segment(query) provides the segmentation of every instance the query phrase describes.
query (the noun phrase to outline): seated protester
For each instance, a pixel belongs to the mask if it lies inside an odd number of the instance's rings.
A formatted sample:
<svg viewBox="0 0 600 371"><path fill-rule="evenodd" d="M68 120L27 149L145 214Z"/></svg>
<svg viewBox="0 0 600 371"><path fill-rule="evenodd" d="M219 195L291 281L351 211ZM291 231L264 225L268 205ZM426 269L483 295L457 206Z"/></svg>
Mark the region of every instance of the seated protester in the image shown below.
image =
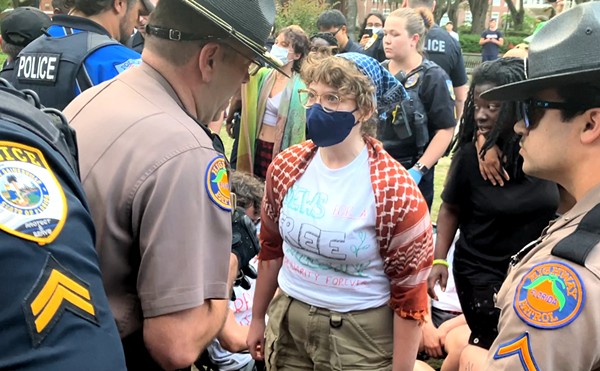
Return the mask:
<svg viewBox="0 0 600 371"><path fill-rule="evenodd" d="M521 169L522 159L519 154L519 136L513 132L513 126L519 119L519 105L481 99L480 93L496 86L523 80L525 76L523 59L510 58L483 63L474 72L454 154L443 192L437 224L437 235L434 264L428 280L429 296L435 297L434 287L438 281L443 290L447 285L448 267L444 260L458 228L461 232L455 249L453 269L456 286L462 309L471 332L468 344L463 350L458 349L459 354L449 354L447 361L456 363L460 358L461 370L465 361L478 368L482 360L465 358L465 354L471 354L479 349L488 349L497 335L499 311L494 304L494 297L506 276L510 258L529 242L536 239L543 229L554 216L558 205L558 190L555 183L526 176ZM483 179L480 173L478 158L484 156L486 151L496 145L504 156L502 165L511 176L502 187L498 187ZM480 152L476 151L475 140L478 135L485 136L485 144Z"/></svg>
<svg viewBox="0 0 600 371"><path fill-rule="evenodd" d="M51 22L50 18L43 12L37 8L29 7L20 7L11 11L4 17L0 23L1 37L1 51L6 54L7 58L0 72L0 77L10 80L15 68L15 61L18 55L24 47L43 34L46 29L50 26Z"/></svg>
<svg viewBox="0 0 600 371"><path fill-rule="evenodd" d="M357 43L350 39L347 33L347 22L345 17L337 8L332 10L328 10L320 14L317 21L317 27L319 32L326 33L324 32L330 33L337 39L340 50L339 53L354 52L361 53L363 49L360 44Z"/></svg>
<svg viewBox="0 0 600 371"><path fill-rule="evenodd" d="M111 79L132 66L141 64L140 54L124 46L132 33L140 12L144 11L146 0L101 1L95 0L73 0L73 7L68 15L60 14L54 16L45 36L39 38L23 49L18 58L24 60L23 68L17 68L9 81L19 89L30 89L36 92L44 106L62 110L82 91ZM32 66L45 66L46 70L36 71Z"/></svg>
<svg viewBox="0 0 600 371"><path fill-rule="evenodd" d="M334 55L339 53L339 49L338 45L337 40L332 34L327 32L323 33L320 32L315 34L310 37L310 52L316 52L323 53L329 55Z"/></svg>
<svg viewBox="0 0 600 371"><path fill-rule="evenodd" d="M452 84L448 76L439 66L423 57L423 43L428 29L433 23L433 16L427 8L412 9L404 8L393 12L387 17L384 27L385 36L383 40L386 56L390 59L382 64L403 83L412 100L412 105L406 100L395 108L393 112L389 112L378 131L378 139L382 140L385 150L406 168L418 185L430 208L433 201L434 191L434 166L446 151L452 140L456 124L454 112L454 101L451 94Z"/></svg>
<svg viewBox="0 0 600 371"><path fill-rule="evenodd" d="M234 287L234 298L229 304L229 309L224 327L207 349L209 359L212 367L216 367L219 371L254 370L255 362L249 353L241 353L247 349L246 340L252 316L252 305L254 294L256 278L256 274L243 274L251 272L255 273L258 263L257 259L253 259L250 264L251 268L246 267L240 275ZM232 171L230 179L231 192L235 194L238 208L242 208L255 225L260 222L260 208L264 192L264 183L254 176L238 171Z"/></svg>
<svg viewBox="0 0 600 371"><path fill-rule="evenodd" d="M380 142L362 132L374 113L377 103L384 104L387 89L400 84L375 60L359 53L346 53L313 60L310 55L301 72L308 88L300 91L301 99L307 109L307 135L311 140L289 148L275 158L267 173L266 193L261 212L261 251L259 255L259 274L253 306L253 316L248 338L249 349L255 359L264 359L268 369L315 370L344 369L389 370L408 370L414 366L420 334L419 325L428 309L423 272L427 272L431 263L432 228L426 203L407 171L384 150ZM272 299L278 287L281 294ZM269 320L266 324L267 307L269 307Z"/></svg>

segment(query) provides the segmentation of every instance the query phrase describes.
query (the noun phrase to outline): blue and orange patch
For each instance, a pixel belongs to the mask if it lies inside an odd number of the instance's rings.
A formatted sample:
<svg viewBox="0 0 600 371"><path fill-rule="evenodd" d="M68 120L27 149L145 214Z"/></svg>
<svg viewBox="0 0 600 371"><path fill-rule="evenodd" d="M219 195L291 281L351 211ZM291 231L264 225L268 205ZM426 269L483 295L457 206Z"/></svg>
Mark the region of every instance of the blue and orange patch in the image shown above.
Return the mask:
<svg viewBox="0 0 600 371"><path fill-rule="evenodd" d="M517 355L518 356L524 371L538 371L540 370L533 356L530 343L529 335L526 331L524 334L506 343L500 344L494 355L494 359L499 359Z"/></svg>
<svg viewBox="0 0 600 371"><path fill-rule="evenodd" d="M541 329L556 329L566 326L578 317L585 303L585 288L578 273L569 265L560 261L549 261L535 265L523 276L516 289L513 305L515 312L524 322L533 327Z"/></svg>
<svg viewBox="0 0 600 371"><path fill-rule="evenodd" d="M225 160L223 156L216 156L208 165L205 178L206 188L208 195L212 202L213 202L222 209L227 211L231 211L232 207L230 187L229 184L228 173Z"/></svg>

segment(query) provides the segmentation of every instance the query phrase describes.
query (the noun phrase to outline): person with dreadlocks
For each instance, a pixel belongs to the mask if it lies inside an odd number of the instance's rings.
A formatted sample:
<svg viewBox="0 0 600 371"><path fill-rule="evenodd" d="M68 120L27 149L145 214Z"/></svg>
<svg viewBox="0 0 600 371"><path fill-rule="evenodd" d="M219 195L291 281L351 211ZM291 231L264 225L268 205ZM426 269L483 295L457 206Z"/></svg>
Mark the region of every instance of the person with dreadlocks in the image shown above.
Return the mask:
<svg viewBox="0 0 600 371"><path fill-rule="evenodd" d="M494 305L494 297L504 280L511 256L516 253L529 242L536 239L543 229L554 216L557 209L559 198L556 184L525 175L522 170L522 159L519 154L519 136L513 132L513 126L519 119L520 110L517 103L506 103L481 99L481 93L495 87L525 79L523 59L508 58L484 63L474 71L472 81L460 126L458 138L443 192L437 223L437 236L433 266L428 281L429 295L435 299L434 287L437 282L445 289L448 276L446 257L458 227L461 232L455 248L453 271L457 291L466 321L471 332L467 346L456 354L450 354L447 362L461 363L460 370L468 363L475 369L484 361L487 351L496 337L499 311ZM502 187L497 187L480 176L478 159L495 145L502 154L503 167L511 176ZM478 135L483 135L486 139L481 151L477 151L475 142Z"/></svg>

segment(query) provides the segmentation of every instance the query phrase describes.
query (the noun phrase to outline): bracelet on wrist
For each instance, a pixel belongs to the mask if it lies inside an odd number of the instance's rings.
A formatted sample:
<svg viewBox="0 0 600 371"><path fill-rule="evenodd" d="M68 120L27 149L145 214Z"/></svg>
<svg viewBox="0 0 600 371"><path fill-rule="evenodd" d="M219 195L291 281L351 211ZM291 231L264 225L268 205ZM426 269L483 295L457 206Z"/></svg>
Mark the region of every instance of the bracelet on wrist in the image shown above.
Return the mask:
<svg viewBox="0 0 600 371"><path fill-rule="evenodd" d="M433 266L438 265L442 265L446 267L447 268L449 268L449 263L444 259L434 259L432 264Z"/></svg>

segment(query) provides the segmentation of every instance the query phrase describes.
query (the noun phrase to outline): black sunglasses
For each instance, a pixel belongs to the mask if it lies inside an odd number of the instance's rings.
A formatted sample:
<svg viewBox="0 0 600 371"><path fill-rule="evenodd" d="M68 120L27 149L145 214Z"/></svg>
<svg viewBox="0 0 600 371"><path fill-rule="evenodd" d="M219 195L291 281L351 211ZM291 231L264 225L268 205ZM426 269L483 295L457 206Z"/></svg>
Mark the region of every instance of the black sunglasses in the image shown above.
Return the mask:
<svg viewBox="0 0 600 371"><path fill-rule="evenodd" d="M529 99L522 102L521 107L521 112L525 125L526 129L532 129L536 126L539 121L539 118L534 121L533 117L537 109L547 109L570 110L577 110L581 109L570 104L563 102L556 102L544 101L533 99Z"/></svg>

